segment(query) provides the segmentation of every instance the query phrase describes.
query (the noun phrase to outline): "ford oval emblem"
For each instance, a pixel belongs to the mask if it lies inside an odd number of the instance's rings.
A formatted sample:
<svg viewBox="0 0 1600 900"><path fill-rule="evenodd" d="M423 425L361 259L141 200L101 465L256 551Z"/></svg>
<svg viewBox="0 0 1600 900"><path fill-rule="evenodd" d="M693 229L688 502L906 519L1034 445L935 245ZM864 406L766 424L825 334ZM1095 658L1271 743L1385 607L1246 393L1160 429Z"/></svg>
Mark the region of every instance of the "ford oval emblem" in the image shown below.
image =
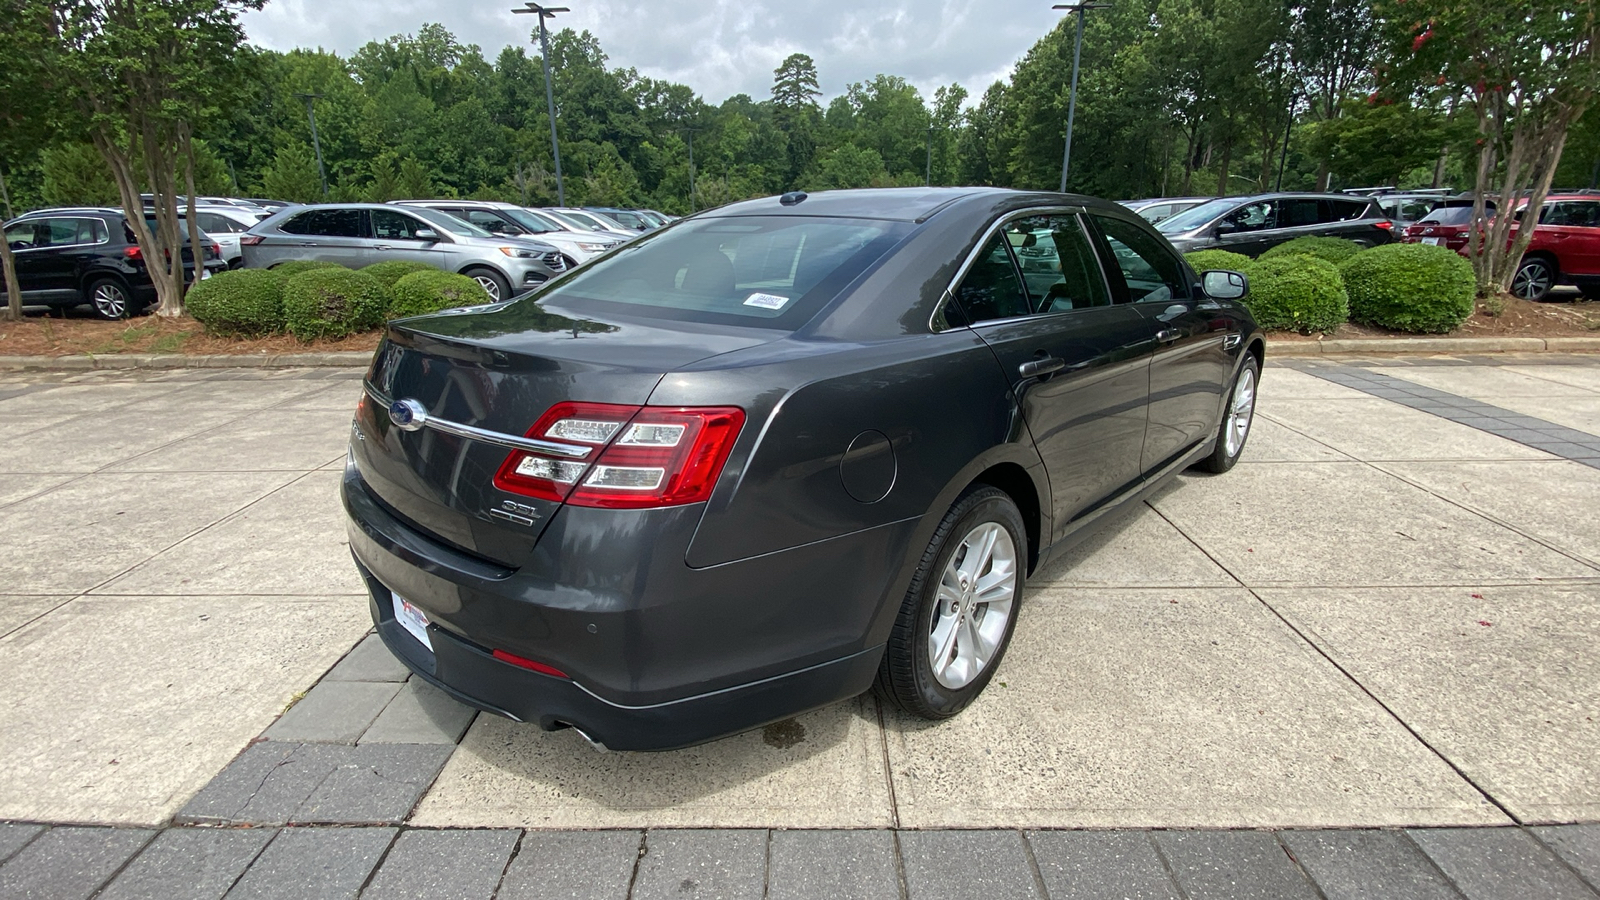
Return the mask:
<svg viewBox="0 0 1600 900"><path fill-rule="evenodd" d="M388 412L390 420L395 426L405 431L416 431L423 427L427 417L425 408L420 402L410 399L401 399L393 402L390 406Z"/></svg>

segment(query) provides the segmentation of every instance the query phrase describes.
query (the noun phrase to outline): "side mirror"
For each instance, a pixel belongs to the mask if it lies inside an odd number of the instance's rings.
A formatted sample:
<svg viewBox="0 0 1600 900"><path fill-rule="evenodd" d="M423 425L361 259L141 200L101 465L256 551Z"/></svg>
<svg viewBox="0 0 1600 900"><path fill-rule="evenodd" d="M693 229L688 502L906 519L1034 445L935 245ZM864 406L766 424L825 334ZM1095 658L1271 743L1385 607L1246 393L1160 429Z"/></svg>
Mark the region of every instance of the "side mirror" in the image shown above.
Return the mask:
<svg viewBox="0 0 1600 900"><path fill-rule="evenodd" d="M1238 300L1248 295L1249 288L1248 279L1243 273L1225 270L1212 270L1202 273L1202 289L1207 296L1219 300Z"/></svg>
<svg viewBox="0 0 1600 900"><path fill-rule="evenodd" d="M439 233L432 229L420 229L413 233L414 239L424 242L438 242L440 238Z"/></svg>
<svg viewBox="0 0 1600 900"><path fill-rule="evenodd" d="M1215 225L1214 233L1220 237L1238 232L1239 228L1236 224L1228 222L1222 222Z"/></svg>

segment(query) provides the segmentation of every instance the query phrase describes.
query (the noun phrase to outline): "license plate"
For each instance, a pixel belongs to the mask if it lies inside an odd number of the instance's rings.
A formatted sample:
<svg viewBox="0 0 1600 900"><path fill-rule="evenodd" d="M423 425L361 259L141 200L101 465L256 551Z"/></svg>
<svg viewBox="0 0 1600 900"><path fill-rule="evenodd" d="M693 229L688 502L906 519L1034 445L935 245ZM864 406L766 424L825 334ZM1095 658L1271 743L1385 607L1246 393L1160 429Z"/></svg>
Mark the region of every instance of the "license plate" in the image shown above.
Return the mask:
<svg viewBox="0 0 1600 900"><path fill-rule="evenodd" d="M426 616L422 611L396 593L393 597L393 602L396 620L410 634L431 651L433 649L427 630L429 622Z"/></svg>
<svg viewBox="0 0 1600 900"><path fill-rule="evenodd" d="M1435 237L1426 237L1422 239L1422 244L1435 245L1441 245L1445 242L1443 238Z"/></svg>
<svg viewBox="0 0 1600 900"><path fill-rule="evenodd" d="M207 269L202 269L200 276L201 280L205 280L211 277L211 272Z"/></svg>

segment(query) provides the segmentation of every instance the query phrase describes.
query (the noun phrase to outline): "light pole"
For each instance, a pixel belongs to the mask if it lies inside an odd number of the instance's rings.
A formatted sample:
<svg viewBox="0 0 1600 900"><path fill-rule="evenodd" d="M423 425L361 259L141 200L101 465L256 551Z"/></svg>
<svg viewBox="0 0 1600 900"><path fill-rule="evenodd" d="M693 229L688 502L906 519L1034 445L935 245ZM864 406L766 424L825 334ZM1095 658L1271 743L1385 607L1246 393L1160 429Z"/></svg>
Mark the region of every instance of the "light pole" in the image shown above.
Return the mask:
<svg viewBox="0 0 1600 900"><path fill-rule="evenodd" d="M546 20L554 17L558 13L570 12L569 8L543 6L530 0L524 8L511 10L516 14L536 14L539 21L539 33L547 98L547 105L550 122L552 146L558 193L558 205L565 207L564 187L556 125L556 116L550 70L548 41Z"/></svg>
<svg viewBox="0 0 1600 900"><path fill-rule="evenodd" d="M925 182L925 186L931 186L931 143L934 130L934 125L930 123L927 129L927 156Z"/></svg>
<svg viewBox="0 0 1600 900"><path fill-rule="evenodd" d="M1087 10L1110 8L1110 3L1095 3L1082 0L1075 4L1056 4L1051 8L1077 13L1076 33L1069 99L1069 106L1060 191L1064 193L1066 189L1069 170L1075 112L1075 107L1084 25L1084 15Z"/></svg>
<svg viewBox="0 0 1600 900"><path fill-rule="evenodd" d="M305 100L312 139L319 172L322 194L326 198L328 194L328 186L314 115L314 100L321 98L323 94L303 93L296 93L296 96Z"/></svg>
<svg viewBox="0 0 1600 900"><path fill-rule="evenodd" d="M1280 164L1277 176L1275 190L1282 191L1282 185L1295 111L1298 98L1295 94L1291 93L1287 119L1284 135L1284 141L1280 159Z"/></svg>
<svg viewBox="0 0 1600 900"><path fill-rule="evenodd" d="M695 184L695 172L693 156L693 136L695 129L691 128L683 128L682 131L687 135L688 155L689 196L691 207L691 213L697 212Z"/></svg>

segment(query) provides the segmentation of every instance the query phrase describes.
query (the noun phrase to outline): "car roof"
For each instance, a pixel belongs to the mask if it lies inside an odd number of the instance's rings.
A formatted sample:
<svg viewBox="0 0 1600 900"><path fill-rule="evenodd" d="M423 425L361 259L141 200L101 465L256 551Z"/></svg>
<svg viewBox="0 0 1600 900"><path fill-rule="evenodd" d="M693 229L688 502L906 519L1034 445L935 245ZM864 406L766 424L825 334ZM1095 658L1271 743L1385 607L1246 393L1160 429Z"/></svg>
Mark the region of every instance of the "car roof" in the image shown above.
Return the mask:
<svg viewBox="0 0 1600 900"><path fill-rule="evenodd" d="M967 198L1013 194L1021 196L1046 196L1042 194L998 188L909 187L820 191L804 195L804 199L791 205L784 204L781 197L767 197L735 203L699 214L705 216L795 215L850 218L866 218L896 221L918 222L926 219L945 207ZM1058 195L1052 195L1078 205L1091 199L1077 195Z"/></svg>
<svg viewBox="0 0 1600 900"><path fill-rule="evenodd" d="M498 201L491 201L444 199L435 199L431 200L390 200L388 204L406 206L419 206L429 208L437 206L451 206L469 208L496 209L506 209L517 208L515 204Z"/></svg>
<svg viewBox="0 0 1600 900"><path fill-rule="evenodd" d="M123 216L124 212L121 208L101 207L58 207L27 211L16 218L19 219L66 215L110 215Z"/></svg>

